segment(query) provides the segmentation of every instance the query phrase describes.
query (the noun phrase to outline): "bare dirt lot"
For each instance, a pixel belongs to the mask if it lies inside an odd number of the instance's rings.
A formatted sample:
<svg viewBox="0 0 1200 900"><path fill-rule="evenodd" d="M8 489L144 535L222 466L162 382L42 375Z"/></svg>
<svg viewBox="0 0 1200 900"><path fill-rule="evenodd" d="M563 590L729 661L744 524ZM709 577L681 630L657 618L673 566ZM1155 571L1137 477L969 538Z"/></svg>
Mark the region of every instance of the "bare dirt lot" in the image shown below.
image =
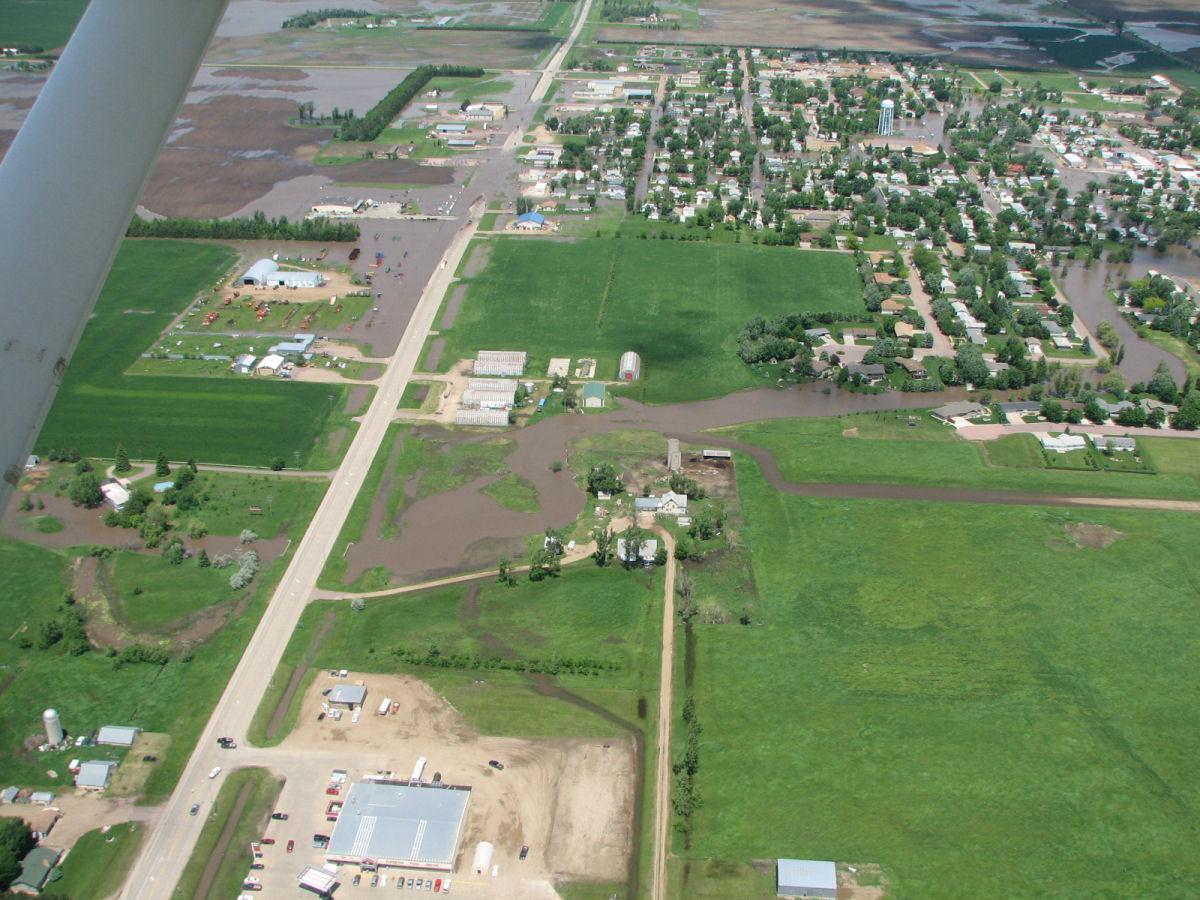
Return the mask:
<svg viewBox="0 0 1200 900"><path fill-rule="evenodd" d="M304 698L297 728L277 749L259 752L274 759L270 766L289 775L281 805L292 813L288 822L278 823L280 844L294 837L299 857L313 831L328 833L334 825L323 820L330 760L339 760L352 782L382 766L406 779L418 757L428 757L425 779L440 771L444 783L471 786L472 792L453 877L469 890L471 877L467 871L476 843L485 839L495 845L500 878L486 878L488 896L534 896L550 881L573 880L605 882L625 879L632 843L635 760L632 740L529 740L481 736L445 700L421 680L410 677L352 673L349 680L363 679L369 690L359 723L352 723L348 711L340 721L316 721L322 706L321 690L341 681L320 673ZM381 718L375 712L384 696L400 703L398 712ZM502 772L487 766L490 758L504 762ZM530 848L527 860L517 858L523 844Z"/></svg>

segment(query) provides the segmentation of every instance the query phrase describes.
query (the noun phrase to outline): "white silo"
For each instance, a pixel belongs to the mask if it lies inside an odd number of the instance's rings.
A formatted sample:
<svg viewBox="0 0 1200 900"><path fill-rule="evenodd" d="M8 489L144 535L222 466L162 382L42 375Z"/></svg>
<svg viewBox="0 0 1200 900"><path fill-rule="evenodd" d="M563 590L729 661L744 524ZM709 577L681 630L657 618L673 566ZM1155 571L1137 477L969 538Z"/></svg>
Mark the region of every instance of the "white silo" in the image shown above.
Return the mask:
<svg viewBox="0 0 1200 900"><path fill-rule="evenodd" d="M882 136L889 136L893 134L894 124L894 101L890 99L884 99L881 104L878 125L878 133Z"/></svg>
<svg viewBox="0 0 1200 900"><path fill-rule="evenodd" d="M64 739L64 733L59 715L53 708L44 710L43 718L47 741L51 745L57 745L62 743Z"/></svg>

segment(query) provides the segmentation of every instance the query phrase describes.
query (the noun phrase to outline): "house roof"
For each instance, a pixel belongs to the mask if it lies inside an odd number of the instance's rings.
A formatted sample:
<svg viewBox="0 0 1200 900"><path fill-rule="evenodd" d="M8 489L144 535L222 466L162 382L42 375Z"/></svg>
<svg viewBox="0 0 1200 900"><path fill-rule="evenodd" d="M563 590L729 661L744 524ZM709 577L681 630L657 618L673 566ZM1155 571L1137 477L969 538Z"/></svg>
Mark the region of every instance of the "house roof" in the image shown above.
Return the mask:
<svg viewBox="0 0 1200 900"><path fill-rule="evenodd" d="M539 225L544 224L545 220L544 216L542 214L535 212L527 212L517 217L517 223L533 223Z"/></svg>
<svg viewBox="0 0 1200 900"><path fill-rule="evenodd" d="M605 384L598 382L589 382L584 385L582 393L584 399L596 398L604 400L606 392Z"/></svg>
<svg viewBox="0 0 1200 900"><path fill-rule="evenodd" d="M421 786L363 782L352 785L340 812L326 854L329 859L367 859L415 864L447 870L453 865L470 795L470 788Z"/></svg>
<svg viewBox="0 0 1200 900"><path fill-rule="evenodd" d="M956 401L944 405L931 411L932 415L941 419L948 420L952 418L977 416L986 412L986 408L979 404L966 401Z"/></svg>
<svg viewBox="0 0 1200 900"><path fill-rule="evenodd" d="M24 887L37 892L43 887L60 856L60 851L47 847L38 846L31 849L21 861L21 872L11 883L10 887Z"/></svg>

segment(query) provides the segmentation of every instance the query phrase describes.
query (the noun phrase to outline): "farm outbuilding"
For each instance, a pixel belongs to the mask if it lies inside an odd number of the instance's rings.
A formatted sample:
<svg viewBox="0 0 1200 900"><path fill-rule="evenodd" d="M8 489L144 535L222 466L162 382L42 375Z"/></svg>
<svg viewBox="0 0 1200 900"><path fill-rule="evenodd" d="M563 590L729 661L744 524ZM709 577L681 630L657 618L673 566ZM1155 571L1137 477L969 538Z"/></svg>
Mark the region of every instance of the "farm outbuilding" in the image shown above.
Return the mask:
<svg viewBox="0 0 1200 900"><path fill-rule="evenodd" d="M132 726L121 726L107 725L100 728L97 737L98 744L129 747L133 744L137 736L141 732L139 728Z"/></svg>
<svg viewBox="0 0 1200 900"><path fill-rule="evenodd" d="M98 760L83 762L78 773L75 778L75 785L79 788L95 790L101 790L105 788L113 770L117 768L117 762Z"/></svg>
<svg viewBox="0 0 1200 900"><path fill-rule="evenodd" d="M527 354L523 351L502 351L480 350L477 355L473 370L474 376L520 376L524 374L527 358Z"/></svg>
<svg viewBox="0 0 1200 900"><path fill-rule="evenodd" d="M244 285L262 286L281 285L287 287L319 287L324 282L319 272L281 269L278 263L270 259L259 259L245 272L239 281Z"/></svg>
<svg viewBox="0 0 1200 900"><path fill-rule="evenodd" d="M271 353L261 359L255 368L256 374L263 375L278 375L281 371L285 363L284 357L278 354Z"/></svg>
<svg viewBox="0 0 1200 900"><path fill-rule="evenodd" d="M582 397L584 408L604 408L606 400L606 391L604 383L594 382L589 382L583 386Z"/></svg>
<svg viewBox="0 0 1200 900"><path fill-rule="evenodd" d="M530 211L518 216L514 227L523 230L541 230L545 224L545 219L543 215L539 213Z"/></svg>
<svg viewBox="0 0 1200 900"><path fill-rule="evenodd" d="M632 381L640 378L642 364L640 355L632 351L628 351L621 355L619 363L619 379L625 381Z"/></svg>
<svg viewBox="0 0 1200 900"><path fill-rule="evenodd" d="M460 409L456 412L455 425L470 426L506 427L510 424L508 411L502 409Z"/></svg>
<svg viewBox="0 0 1200 900"><path fill-rule="evenodd" d="M834 862L792 859L777 859L777 896L783 897L826 898L836 900L837 891L836 867Z"/></svg>

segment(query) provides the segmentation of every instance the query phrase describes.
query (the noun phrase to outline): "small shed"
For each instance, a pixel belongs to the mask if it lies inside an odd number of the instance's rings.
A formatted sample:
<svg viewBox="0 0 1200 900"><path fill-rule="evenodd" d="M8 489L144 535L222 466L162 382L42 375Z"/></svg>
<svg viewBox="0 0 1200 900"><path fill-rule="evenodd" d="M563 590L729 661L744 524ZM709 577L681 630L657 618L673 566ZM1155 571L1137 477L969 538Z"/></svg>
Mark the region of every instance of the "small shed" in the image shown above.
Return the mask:
<svg viewBox="0 0 1200 900"><path fill-rule="evenodd" d="M10 786L0 791L0 803L10 804L16 801L20 792L19 788L15 786Z"/></svg>
<svg viewBox="0 0 1200 900"><path fill-rule="evenodd" d="M604 383L590 382L584 385L582 395L583 404L584 408L604 408L606 400L606 389Z"/></svg>
<svg viewBox="0 0 1200 900"><path fill-rule="evenodd" d="M365 700L367 690L365 685L345 684L339 684L333 688L327 698L329 703L343 705L350 707L361 706Z"/></svg>
<svg viewBox="0 0 1200 900"><path fill-rule="evenodd" d="M46 806L54 801L54 793L51 791L36 791L31 793L29 799L31 804Z"/></svg>
<svg viewBox="0 0 1200 900"><path fill-rule="evenodd" d="M530 211L518 216L516 223L516 228L524 230L539 230L543 228L545 224L545 219L543 215L539 213Z"/></svg>
<svg viewBox="0 0 1200 900"><path fill-rule="evenodd" d="M642 364L641 359L639 354L633 351L628 351L622 354L619 363L619 379L625 381L632 381L640 378Z"/></svg>
<svg viewBox="0 0 1200 900"><path fill-rule="evenodd" d="M100 728L97 737L98 744L128 747L132 745L137 736L141 732L139 728L132 726L123 726L107 725Z"/></svg>
<svg viewBox="0 0 1200 900"><path fill-rule="evenodd" d="M836 867L835 862L793 859L777 859L777 896L784 897L826 898L836 900L837 891Z"/></svg>

